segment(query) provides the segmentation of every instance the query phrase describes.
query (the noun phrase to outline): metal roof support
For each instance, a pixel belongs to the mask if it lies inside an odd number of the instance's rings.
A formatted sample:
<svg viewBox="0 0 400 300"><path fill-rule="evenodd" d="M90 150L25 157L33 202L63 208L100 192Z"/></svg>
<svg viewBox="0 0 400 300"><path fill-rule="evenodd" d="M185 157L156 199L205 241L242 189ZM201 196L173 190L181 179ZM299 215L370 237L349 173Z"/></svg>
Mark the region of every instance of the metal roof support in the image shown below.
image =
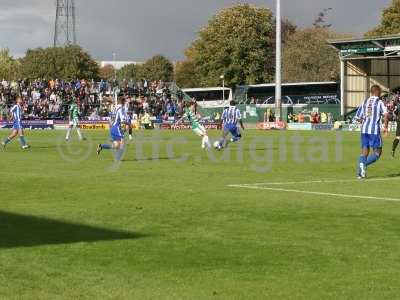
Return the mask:
<svg viewBox="0 0 400 300"><path fill-rule="evenodd" d="M377 41L372 41L372 43L380 48L384 49L385 48L382 44Z"/></svg>
<svg viewBox="0 0 400 300"><path fill-rule="evenodd" d="M386 60L389 57L388 56L369 56L367 57L360 57L342 58L342 59L347 61L356 60L382 60L382 59ZM400 55L392 55L394 56L389 56L390 59L391 58L400 58Z"/></svg>
<svg viewBox="0 0 400 300"><path fill-rule="evenodd" d="M340 84L341 94L341 116L344 117L345 113L345 87L346 89L345 80L345 75L346 61L344 60L340 57L340 74L341 80Z"/></svg>

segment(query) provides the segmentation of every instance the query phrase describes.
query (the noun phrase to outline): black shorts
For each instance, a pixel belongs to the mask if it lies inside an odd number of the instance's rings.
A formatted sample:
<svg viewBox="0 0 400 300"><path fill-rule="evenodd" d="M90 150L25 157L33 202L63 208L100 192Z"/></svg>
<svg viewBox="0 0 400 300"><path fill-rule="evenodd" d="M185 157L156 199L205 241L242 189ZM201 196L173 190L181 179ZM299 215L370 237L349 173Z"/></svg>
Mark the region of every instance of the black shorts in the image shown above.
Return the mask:
<svg viewBox="0 0 400 300"><path fill-rule="evenodd" d="M398 121L395 123L397 123L396 136L396 137L400 137L400 120L396 120Z"/></svg>

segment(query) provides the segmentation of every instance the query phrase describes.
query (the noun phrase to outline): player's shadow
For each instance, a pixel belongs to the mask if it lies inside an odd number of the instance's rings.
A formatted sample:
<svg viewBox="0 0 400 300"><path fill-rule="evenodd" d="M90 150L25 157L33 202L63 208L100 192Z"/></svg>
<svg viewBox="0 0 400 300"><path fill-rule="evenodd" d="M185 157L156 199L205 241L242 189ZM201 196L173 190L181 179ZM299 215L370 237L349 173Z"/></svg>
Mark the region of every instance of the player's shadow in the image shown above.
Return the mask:
<svg viewBox="0 0 400 300"><path fill-rule="evenodd" d="M269 150L276 151L280 149L277 147L264 147L262 148L255 148L254 151L265 151Z"/></svg>
<svg viewBox="0 0 400 300"><path fill-rule="evenodd" d="M377 176L369 177L369 179L373 179L377 180L382 179L400 179L400 173L392 173L394 174L390 174L382 176Z"/></svg>
<svg viewBox="0 0 400 300"><path fill-rule="evenodd" d="M146 236L137 233L108 229L81 224L77 224L61 221L45 218L18 214L0 211L0 248L7 248L28 247L59 244L67 244L83 242L91 242L117 240L130 239L138 239Z"/></svg>
<svg viewBox="0 0 400 300"><path fill-rule="evenodd" d="M399 178L400 180L400 173L395 173L397 174L390 174L385 176L385 178Z"/></svg>
<svg viewBox="0 0 400 300"><path fill-rule="evenodd" d="M159 157L155 158L147 157L146 158L142 158L128 159L123 159L122 162L137 162L154 161L172 160L176 159L177 158L171 157Z"/></svg>

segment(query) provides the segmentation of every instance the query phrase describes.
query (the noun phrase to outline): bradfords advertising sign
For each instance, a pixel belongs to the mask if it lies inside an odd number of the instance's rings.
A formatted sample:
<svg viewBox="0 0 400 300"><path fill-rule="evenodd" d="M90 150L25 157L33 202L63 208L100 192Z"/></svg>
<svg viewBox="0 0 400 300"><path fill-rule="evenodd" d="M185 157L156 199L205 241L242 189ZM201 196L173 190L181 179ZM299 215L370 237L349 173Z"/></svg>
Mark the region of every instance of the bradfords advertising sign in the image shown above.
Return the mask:
<svg viewBox="0 0 400 300"><path fill-rule="evenodd" d="M78 126L82 129L88 130L91 129L99 129L108 130L110 126L109 123L109 121L103 121L99 120L101 121L80 121L80 126ZM55 121L55 129L65 130L69 125L69 122L63 120L61 121Z"/></svg>

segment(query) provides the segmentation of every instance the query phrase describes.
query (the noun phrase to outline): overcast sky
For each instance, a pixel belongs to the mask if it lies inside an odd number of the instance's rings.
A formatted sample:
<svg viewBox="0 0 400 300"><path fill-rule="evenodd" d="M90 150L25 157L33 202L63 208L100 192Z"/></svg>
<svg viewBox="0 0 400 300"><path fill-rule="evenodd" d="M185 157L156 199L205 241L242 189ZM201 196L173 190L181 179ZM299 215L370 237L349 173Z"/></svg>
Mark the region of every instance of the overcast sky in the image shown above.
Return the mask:
<svg viewBox="0 0 400 300"><path fill-rule="evenodd" d="M196 36L199 29L207 23L208 19L220 9L236 3L246 2L275 9L275 0L251 0L247 1L223 0L107 0L75 0L77 12L77 34L79 44L89 51L92 56L100 60L111 60L113 51L117 54L117 60L131 60L142 61L156 54L163 54L173 60L182 59L184 50ZM0 0L0 48L8 47L14 56L22 56L28 48L51 45L53 36L55 13L55 0ZM347 32L359 36L378 24L382 10L390 4L391 0L282 0L283 10L283 15L299 26L310 26L320 10L329 7L333 8L330 19L335 29L340 32Z"/></svg>

